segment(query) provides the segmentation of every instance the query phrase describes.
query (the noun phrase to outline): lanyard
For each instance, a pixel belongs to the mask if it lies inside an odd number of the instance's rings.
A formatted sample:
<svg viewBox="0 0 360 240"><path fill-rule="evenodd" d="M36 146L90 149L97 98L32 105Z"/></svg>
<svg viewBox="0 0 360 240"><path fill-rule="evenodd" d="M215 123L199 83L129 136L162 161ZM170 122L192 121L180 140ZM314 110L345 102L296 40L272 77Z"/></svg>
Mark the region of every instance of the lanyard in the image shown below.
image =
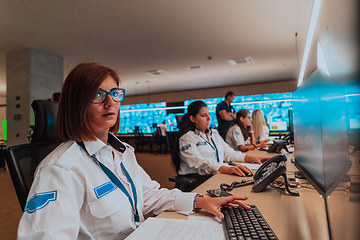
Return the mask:
<svg viewBox="0 0 360 240"><path fill-rule="evenodd" d="M213 145L205 139L200 135L200 137L208 143L211 147L212 148L215 150L217 159L217 162L220 162L219 157L219 155L217 147L213 139L212 138L211 136L211 140L213 144Z"/></svg>
<svg viewBox="0 0 360 240"><path fill-rule="evenodd" d="M95 154L91 155L100 165L100 166L104 172L109 178L128 198L133 210L134 214L134 218L135 222L139 222L139 216L137 208L137 197L135 185L133 181L125 167L121 161L120 165L130 183L132 189L135 205L133 202L131 197L129 193L121 182L110 169L109 169L96 158ZM83 148L87 153L85 146L83 142L77 142L79 146Z"/></svg>

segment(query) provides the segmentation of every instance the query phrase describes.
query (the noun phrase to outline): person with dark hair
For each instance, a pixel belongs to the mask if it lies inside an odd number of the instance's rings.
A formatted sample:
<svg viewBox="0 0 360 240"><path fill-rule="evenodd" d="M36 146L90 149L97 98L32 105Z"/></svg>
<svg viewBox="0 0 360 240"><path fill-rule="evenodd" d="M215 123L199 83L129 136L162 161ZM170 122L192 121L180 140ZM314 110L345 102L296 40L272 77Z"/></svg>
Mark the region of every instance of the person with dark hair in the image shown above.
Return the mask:
<svg viewBox="0 0 360 240"><path fill-rule="evenodd" d="M225 100L219 103L216 107L216 114L218 122L218 131L221 137L225 140L227 132L232 124L233 121L236 117L235 109L231 106L232 101L233 102L235 95L234 93L230 91L230 92L226 93L225 98Z"/></svg>
<svg viewBox="0 0 360 240"><path fill-rule="evenodd" d="M158 127L160 128L162 136L166 137L167 127L165 124L165 121L162 122L162 123L157 126Z"/></svg>
<svg viewBox="0 0 360 240"><path fill-rule="evenodd" d="M187 113L184 116L179 127L179 144L181 161L180 166L179 175L198 174L204 176L210 176L217 173L232 174L243 176L251 171L247 167L242 165L230 166L226 164L236 161L240 161L250 163L261 163L268 159L268 158L255 157L243 154L230 148L220 136L217 130L210 128L210 121L209 110L206 104L199 100L191 103L188 107Z"/></svg>
<svg viewBox="0 0 360 240"><path fill-rule="evenodd" d="M235 121L229 130L226 136L226 141L229 145L232 148L239 151L244 152L266 146L266 141L262 141L257 144L251 122L251 117L249 111L245 109L241 109L237 112Z"/></svg>
<svg viewBox="0 0 360 240"><path fill-rule="evenodd" d="M170 190L161 188L157 182L151 180L147 174L138 164L136 160L133 147L117 139L113 134L118 132L120 120L120 103L124 98L126 90L119 88L120 80L116 72L108 68L95 63L85 63L77 66L71 71L65 80L61 93L56 127L58 138L63 142L41 162L34 173L34 179L18 230L18 239L62 239L124 239L144 221L144 215L148 213L158 214L165 210L175 211L185 214L190 214L201 208L222 220L223 214L218 210L219 205L238 204L248 209L243 197L233 196L222 198L206 198L196 193L184 193L177 189Z"/></svg>

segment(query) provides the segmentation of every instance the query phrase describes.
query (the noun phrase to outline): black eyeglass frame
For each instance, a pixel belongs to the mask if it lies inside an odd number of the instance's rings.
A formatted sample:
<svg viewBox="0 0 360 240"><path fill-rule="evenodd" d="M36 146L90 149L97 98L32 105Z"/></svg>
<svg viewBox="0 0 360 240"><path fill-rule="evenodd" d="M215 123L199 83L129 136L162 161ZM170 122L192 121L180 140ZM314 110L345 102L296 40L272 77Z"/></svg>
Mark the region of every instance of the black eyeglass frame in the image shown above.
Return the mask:
<svg viewBox="0 0 360 240"><path fill-rule="evenodd" d="M125 94L125 89L121 88L117 88L113 89L109 92L106 91L100 88L99 88L98 92L101 91L105 93L106 94L104 100L101 102L96 102L92 101L92 103L97 104L101 104L105 102L108 96L109 94L110 96L114 102L120 102L124 100ZM122 90L123 92L122 98L119 101L115 100L111 94L114 91L119 91L117 90ZM95 98L94 99L95 101Z"/></svg>

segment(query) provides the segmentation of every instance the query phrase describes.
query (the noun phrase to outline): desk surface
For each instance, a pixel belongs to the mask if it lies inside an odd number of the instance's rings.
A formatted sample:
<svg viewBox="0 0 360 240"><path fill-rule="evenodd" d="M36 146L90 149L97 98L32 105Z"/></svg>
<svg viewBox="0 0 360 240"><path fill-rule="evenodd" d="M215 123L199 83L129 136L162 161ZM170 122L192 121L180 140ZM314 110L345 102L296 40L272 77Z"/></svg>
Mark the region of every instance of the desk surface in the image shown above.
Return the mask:
<svg viewBox="0 0 360 240"><path fill-rule="evenodd" d="M320 197L317 191L310 186L306 184L304 179L302 186L294 189L299 191L300 197L285 195L275 189L268 187L262 193L255 193L252 191L252 185L234 189L230 192L234 195L248 196L247 202L257 206L279 239L307 239L329 239L325 210L324 199ZM360 218L360 203L353 203L348 201L349 196L346 192L341 191L332 193L331 197L341 202L345 202L350 205L342 206L329 206L338 209L337 213L333 211L332 214L339 213L339 217L334 216L330 219L337 219L336 222L331 224L337 228L332 230L336 235L345 234L345 239L357 239L360 230L358 226ZM243 179L248 180L253 179L250 177L244 178L240 178L236 176L223 174L216 174L193 191L202 194L206 197L209 197L205 190L219 188L221 183L229 183ZM287 164L287 178L292 177L297 168L289 161L293 156L289 154ZM174 212L165 212L157 216L165 218L188 218ZM262 156L272 156L275 154L269 154L265 152L253 151L248 154ZM207 213L201 211L196 215L202 215ZM348 216L345 220L340 216ZM338 229L343 229L339 233ZM342 238L333 238L337 240Z"/></svg>

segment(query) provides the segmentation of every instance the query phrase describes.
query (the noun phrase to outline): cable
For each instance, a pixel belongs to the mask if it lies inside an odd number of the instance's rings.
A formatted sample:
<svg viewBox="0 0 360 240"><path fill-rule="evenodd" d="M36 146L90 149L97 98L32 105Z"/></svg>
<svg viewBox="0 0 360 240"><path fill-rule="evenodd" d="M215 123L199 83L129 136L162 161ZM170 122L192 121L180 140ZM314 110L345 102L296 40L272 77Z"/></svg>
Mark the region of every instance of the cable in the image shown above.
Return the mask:
<svg viewBox="0 0 360 240"><path fill-rule="evenodd" d="M224 191L229 192L227 191L232 191L233 189L234 188L241 187L249 185L254 184L255 181L253 180L247 180L249 181L242 180L241 182L237 182L235 181L230 184L232 185L229 185L225 183L220 184L220 188Z"/></svg>

